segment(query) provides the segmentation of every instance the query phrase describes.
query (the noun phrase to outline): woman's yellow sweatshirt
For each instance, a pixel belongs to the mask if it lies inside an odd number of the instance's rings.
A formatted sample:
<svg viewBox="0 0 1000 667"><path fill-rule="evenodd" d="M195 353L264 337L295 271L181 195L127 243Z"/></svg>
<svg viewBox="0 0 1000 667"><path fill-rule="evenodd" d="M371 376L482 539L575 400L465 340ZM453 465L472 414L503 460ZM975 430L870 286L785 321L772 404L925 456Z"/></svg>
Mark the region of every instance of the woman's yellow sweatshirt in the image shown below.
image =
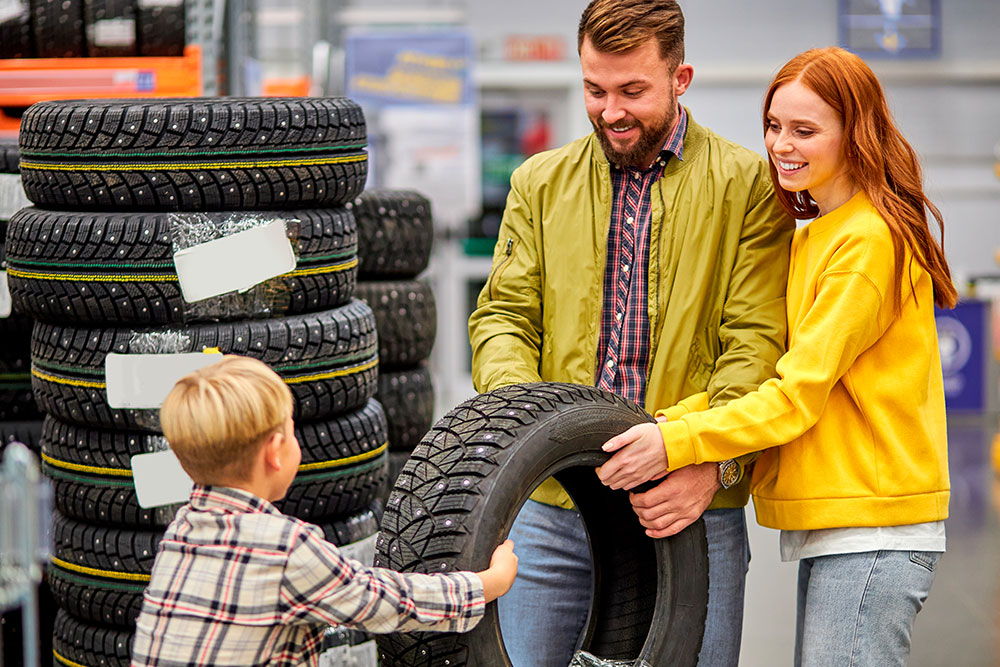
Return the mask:
<svg viewBox="0 0 1000 667"><path fill-rule="evenodd" d="M759 524L778 529L793 530L913 524L945 519L948 513L949 487L944 396L930 276L907 253L903 268L909 267L913 290L905 274L900 286L901 312L897 312L891 295L897 270L889 228L862 192L841 207L797 230L793 240L787 295L789 350L777 363L778 377L765 382L757 390L719 408L690 414L660 424L670 469L707 461L719 461L757 450L765 450L756 463L751 486Z"/></svg>

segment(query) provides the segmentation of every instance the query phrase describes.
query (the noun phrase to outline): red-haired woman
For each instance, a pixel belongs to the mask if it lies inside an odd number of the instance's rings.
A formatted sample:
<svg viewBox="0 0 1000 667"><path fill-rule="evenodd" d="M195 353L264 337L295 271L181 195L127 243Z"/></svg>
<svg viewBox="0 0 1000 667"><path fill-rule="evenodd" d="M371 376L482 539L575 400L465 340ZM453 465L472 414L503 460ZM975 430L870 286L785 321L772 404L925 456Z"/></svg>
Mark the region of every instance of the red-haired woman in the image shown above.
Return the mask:
<svg viewBox="0 0 1000 667"><path fill-rule="evenodd" d="M660 423L634 427L609 441L604 449L617 452L598 474L611 487L628 489L688 464L723 460L764 449L753 470L752 487L758 523L781 530L781 559L800 561L795 665L904 665L910 650L912 622L929 594L936 563L944 550L949 494L944 396L933 305L953 307L957 296L942 249L930 231L928 210L944 235L940 212L924 195L918 158L895 126L878 79L859 57L835 47L801 53L782 68L768 88L764 109L765 142L779 199L792 217L813 220L795 232L787 291L788 351L777 364L778 377L763 383L758 390L719 408L701 412L697 396L659 415ZM673 519L642 494L633 494L633 504L649 534L656 538Z"/></svg>

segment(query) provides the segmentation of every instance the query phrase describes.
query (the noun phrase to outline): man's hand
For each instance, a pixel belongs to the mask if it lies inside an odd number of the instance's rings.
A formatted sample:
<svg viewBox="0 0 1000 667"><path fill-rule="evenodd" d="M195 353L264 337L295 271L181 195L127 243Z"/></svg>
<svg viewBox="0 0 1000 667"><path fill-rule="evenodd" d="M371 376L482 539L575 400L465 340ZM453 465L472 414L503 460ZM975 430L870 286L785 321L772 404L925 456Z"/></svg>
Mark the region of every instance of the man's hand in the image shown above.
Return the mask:
<svg viewBox="0 0 1000 667"><path fill-rule="evenodd" d="M602 448L605 452L616 452L606 463L597 469L600 480L606 485L614 489L631 489L647 481L660 477L666 473L668 463L664 443L657 424L648 423L634 426L605 443Z"/></svg>
<svg viewBox="0 0 1000 667"><path fill-rule="evenodd" d="M711 502L716 492L721 486L718 476L718 463L704 463L683 467L670 473L664 480L648 491L641 493L630 493L630 499L634 510L639 518L640 524L646 528L646 534L653 538L661 538L676 534L698 519Z"/></svg>

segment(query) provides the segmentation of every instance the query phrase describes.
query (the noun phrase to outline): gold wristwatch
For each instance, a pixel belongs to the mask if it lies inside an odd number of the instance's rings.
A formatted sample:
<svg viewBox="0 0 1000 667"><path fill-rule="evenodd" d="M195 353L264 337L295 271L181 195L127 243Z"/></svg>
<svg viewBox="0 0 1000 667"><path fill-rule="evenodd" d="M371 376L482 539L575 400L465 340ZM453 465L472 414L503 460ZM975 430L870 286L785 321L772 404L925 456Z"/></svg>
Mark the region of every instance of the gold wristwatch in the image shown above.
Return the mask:
<svg viewBox="0 0 1000 667"><path fill-rule="evenodd" d="M719 462L719 480L723 489L728 489L739 481L741 474L740 465L733 459L723 461Z"/></svg>

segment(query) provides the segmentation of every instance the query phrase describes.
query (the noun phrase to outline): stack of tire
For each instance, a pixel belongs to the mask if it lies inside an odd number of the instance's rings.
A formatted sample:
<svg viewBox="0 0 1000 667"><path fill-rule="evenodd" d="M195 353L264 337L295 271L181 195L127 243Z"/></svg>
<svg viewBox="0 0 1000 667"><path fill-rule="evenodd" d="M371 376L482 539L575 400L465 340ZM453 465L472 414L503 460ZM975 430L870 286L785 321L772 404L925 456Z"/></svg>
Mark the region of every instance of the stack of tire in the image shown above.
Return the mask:
<svg viewBox="0 0 1000 667"><path fill-rule="evenodd" d="M182 56L185 43L185 5L183 1L116 0L5 0L0 6L0 59L16 58L113 57L151 56Z"/></svg>
<svg viewBox="0 0 1000 667"><path fill-rule="evenodd" d="M31 317L10 310L10 297L6 284L5 245L4 241L8 220L24 203L24 196L19 177L17 143L4 141L0 145L0 342L0 447L0 451L8 442L17 441L27 445L37 452L42 416L36 405L31 392L30 363L30 338L32 323Z"/></svg>
<svg viewBox="0 0 1000 667"><path fill-rule="evenodd" d="M390 468L386 494L412 451L433 423L434 390L427 362L432 350L436 334L436 302L430 284L417 278L428 266L433 242L433 223L430 203L426 197L414 191L376 188L365 191L350 204L358 225L359 277L356 294L374 310L379 337L379 376L377 398L384 408L388 419Z"/></svg>
<svg viewBox="0 0 1000 667"><path fill-rule="evenodd" d="M34 206L18 211L9 222L7 237L8 276L14 309L37 318L30 340L33 395L46 414L41 437L42 468L55 484L54 554L47 578L60 608L55 619L52 656L58 665L128 665L135 623L160 537L179 506L139 507L132 476L131 456L165 450L156 410L109 406L104 362L108 354L202 353L206 348L258 358L271 366L293 391L296 434L303 451L301 469L279 510L322 526L330 540L355 552L372 550L381 509L377 495L387 473L387 429L384 412L376 400L378 353L375 316L365 303L355 298L357 237L353 214L344 206L362 191L367 171L365 120L358 105L344 98L314 99L217 99L43 102L26 110L20 133L22 183ZM249 289L188 304L183 298L173 257L176 249L281 220L298 261L295 270Z"/></svg>
<svg viewBox="0 0 1000 667"><path fill-rule="evenodd" d="M10 297L6 284L5 246L4 240L8 219L20 208L28 204L21 186L18 170L18 152L16 140L0 140L0 454L9 442L21 442L38 454L42 415L31 394L30 353L31 318L16 312L9 312ZM26 661L21 647L24 641L22 613L19 609L0 614L0 665L20 665ZM54 612L54 604L44 580L37 589L41 617L49 622ZM43 637L41 649L43 654L52 649L50 637ZM43 621L41 631L45 632L46 626ZM51 636L51 621L47 626Z"/></svg>

